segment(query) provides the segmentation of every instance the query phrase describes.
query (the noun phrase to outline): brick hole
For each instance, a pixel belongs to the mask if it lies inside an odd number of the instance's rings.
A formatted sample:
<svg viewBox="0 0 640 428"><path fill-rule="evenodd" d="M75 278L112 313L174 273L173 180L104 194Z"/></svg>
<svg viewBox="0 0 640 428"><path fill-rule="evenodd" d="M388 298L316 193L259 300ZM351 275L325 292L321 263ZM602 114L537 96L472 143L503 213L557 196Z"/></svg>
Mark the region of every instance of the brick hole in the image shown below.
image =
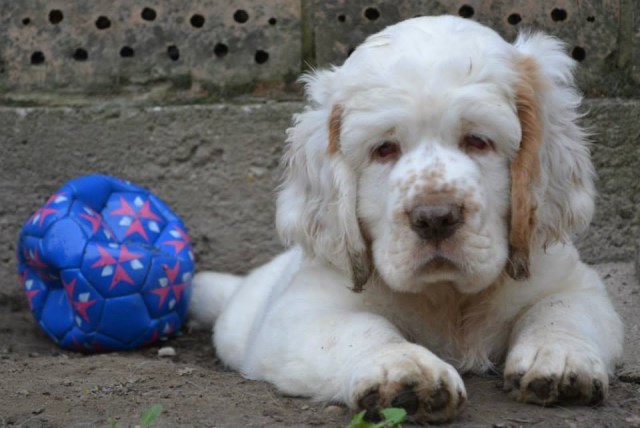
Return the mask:
<svg viewBox="0 0 640 428"><path fill-rule="evenodd" d="M31 19L28 17L26 17L22 19L22 24L25 25L25 26L30 24L31 23Z"/></svg>
<svg viewBox="0 0 640 428"><path fill-rule="evenodd" d="M248 21L249 17L248 13L244 10L243 9L239 9L234 13L233 17L235 21L242 24Z"/></svg>
<svg viewBox="0 0 640 428"><path fill-rule="evenodd" d="M269 19L268 22L270 25L275 26L277 23L277 19L273 17Z"/></svg>
<svg viewBox="0 0 640 428"><path fill-rule="evenodd" d="M522 19L519 13L513 13L509 15L507 19L508 23L512 25L516 25L520 23Z"/></svg>
<svg viewBox="0 0 640 428"><path fill-rule="evenodd" d="M346 16L344 14L340 14L339 16L338 14L338 21L344 23L346 20Z"/></svg>
<svg viewBox="0 0 640 428"><path fill-rule="evenodd" d="M172 61L177 61L180 57L180 53L178 48L174 45L170 45L167 49L167 54Z"/></svg>
<svg viewBox="0 0 640 428"><path fill-rule="evenodd" d="M369 21L373 21L377 20L380 16L380 13L378 9L373 7L368 7L370 8L365 9L364 14L365 18L369 20Z"/></svg>
<svg viewBox="0 0 640 428"><path fill-rule="evenodd" d="M464 4L459 8L458 12L459 16L463 17L464 18L472 18L475 12L473 7L469 5Z"/></svg>
<svg viewBox="0 0 640 428"><path fill-rule="evenodd" d="M128 46L125 46L121 48L120 52L120 56L123 58L130 58L134 56L135 54L134 49Z"/></svg>
<svg viewBox="0 0 640 428"><path fill-rule="evenodd" d="M141 15L142 19L146 21L153 21L157 18L157 14L155 10L151 8L146 7L142 9Z"/></svg>
<svg viewBox="0 0 640 428"><path fill-rule="evenodd" d="M567 14L566 10L557 8L554 8L551 12L551 16L552 20L556 22L563 21L567 19Z"/></svg>
<svg viewBox="0 0 640 428"><path fill-rule="evenodd" d="M45 56L41 51L37 51L31 54L31 64L36 65L37 65L41 64L45 62Z"/></svg>
<svg viewBox="0 0 640 428"><path fill-rule="evenodd" d="M589 16L585 19L589 22L593 22L595 21L595 17L593 16Z"/></svg>
<svg viewBox="0 0 640 428"><path fill-rule="evenodd" d="M576 46L572 51L571 55L573 59L574 59L579 62L582 62L586 57L586 52L584 48L579 46Z"/></svg>
<svg viewBox="0 0 640 428"><path fill-rule="evenodd" d="M72 56L76 61L86 61L88 58L88 53L85 49L81 48L77 48L74 52Z"/></svg>
<svg viewBox="0 0 640 428"><path fill-rule="evenodd" d="M204 26L205 20L204 16L203 16L199 14L194 14L190 19L190 21L191 25L195 28L200 28Z"/></svg>
<svg viewBox="0 0 640 428"><path fill-rule="evenodd" d="M49 15L48 18L50 23L55 25L60 23L64 18L62 11L57 9L56 9L49 11Z"/></svg>
<svg viewBox="0 0 640 428"><path fill-rule="evenodd" d="M223 43L217 43L214 48L214 53L217 58L222 58L228 54L229 50L227 45Z"/></svg>
<svg viewBox="0 0 640 428"><path fill-rule="evenodd" d="M100 30L110 28L111 24L111 22L108 17L104 16L99 16L95 22L95 26Z"/></svg>
<svg viewBox="0 0 640 428"><path fill-rule="evenodd" d="M263 50L257 50L254 56L255 62L258 64L263 64L267 62L269 58L269 53Z"/></svg>

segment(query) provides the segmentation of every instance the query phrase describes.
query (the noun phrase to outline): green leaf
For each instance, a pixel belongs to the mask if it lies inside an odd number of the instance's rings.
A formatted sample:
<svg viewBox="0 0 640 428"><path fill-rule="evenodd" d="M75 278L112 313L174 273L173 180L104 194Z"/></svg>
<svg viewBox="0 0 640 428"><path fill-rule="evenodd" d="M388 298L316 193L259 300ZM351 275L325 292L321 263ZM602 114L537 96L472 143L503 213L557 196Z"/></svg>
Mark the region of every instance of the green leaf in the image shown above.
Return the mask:
<svg viewBox="0 0 640 428"><path fill-rule="evenodd" d="M401 423L405 420L407 414L405 410L401 408L386 408L380 412L383 418L381 422L374 424L364 420L365 410L355 415L350 422L347 428L394 428L399 427Z"/></svg>
<svg viewBox="0 0 640 428"><path fill-rule="evenodd" d="M365 411L361 411L353 417L349 424L347 428L368 428L372 425L371 424L365 421L364 422Z"/></svg>
<svg viewBox="0 0 640 428"><path fill-rule="evenodd" d="M144 412L141 418L141 423L140 421L141 428L147 428L154 424L160 415L163 410L163 406L159 404L155 404L148 409Z"/></svg>
<svg viewBox="0 0 640 428"><path fill-rule="evenodd" d="M384 427L394 427L402 423L405 419L407 415L406 410L402 408L386 408L381 411L384 418L383 423L385 423Z"/></svg>

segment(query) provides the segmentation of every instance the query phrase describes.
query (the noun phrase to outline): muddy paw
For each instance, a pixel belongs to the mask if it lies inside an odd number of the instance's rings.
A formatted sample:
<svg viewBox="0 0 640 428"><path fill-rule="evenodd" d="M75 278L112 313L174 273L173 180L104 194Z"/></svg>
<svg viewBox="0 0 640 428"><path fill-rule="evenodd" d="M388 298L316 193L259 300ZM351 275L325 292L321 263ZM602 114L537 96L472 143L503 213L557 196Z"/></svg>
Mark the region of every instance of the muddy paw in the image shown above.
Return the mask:
<svg viewBox="0 0 640 428"><path fill-rule="evenodd" d="M566 342L536 346L532 344L517 345L509 354L505 368L504 387L516 399L520 401L548 405L558 402L595 405L603 401L608 392L608 377L606 367L599 357L588 347L577 343Z"/></svg>
<svg viewBox="0 0 640 428"><path fill-rule="evenodd" d="M425 349L416 345L403 344L368 357L357 370L353 379L352 386L354 393L354 407L358 410L366 410L365 419L372 421L380 420L380 410L389 407L397 407L405 409L411 420L422 422L443 422L453 419L466 401L466 393L463 382L455 369L441 360Z"/></svg>

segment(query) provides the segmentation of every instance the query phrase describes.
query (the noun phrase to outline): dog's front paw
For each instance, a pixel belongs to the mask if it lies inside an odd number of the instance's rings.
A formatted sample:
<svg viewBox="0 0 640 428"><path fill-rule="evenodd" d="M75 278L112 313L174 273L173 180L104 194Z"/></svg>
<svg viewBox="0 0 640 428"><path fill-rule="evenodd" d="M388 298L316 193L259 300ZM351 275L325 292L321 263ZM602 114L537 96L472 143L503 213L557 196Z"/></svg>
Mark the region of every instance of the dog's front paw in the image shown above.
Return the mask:
<svg viewBox="0 0 640 428"><path fill-rule="evenodd" d="M350 386L350 406L359 410L366 410L366 419L375 420L380 417L379 411L388 407L403 407L411 419L421 422L442 422L452 420L466 401L466 391L462 380L456 370L424 348L414 344L403 343L388 346L361 359L355 368Z"/></svg>
<svg viewBox="0 0 640 428"><path fill-rule="evenodd" d="M602 402L608 393L608 378L606 366L591 346L576 340L564 338L554 340L549 338L533 340L516 345L508 354L504 376L504 388L515 398L520 401L547 405L559 402L594 405Z"/></svg>

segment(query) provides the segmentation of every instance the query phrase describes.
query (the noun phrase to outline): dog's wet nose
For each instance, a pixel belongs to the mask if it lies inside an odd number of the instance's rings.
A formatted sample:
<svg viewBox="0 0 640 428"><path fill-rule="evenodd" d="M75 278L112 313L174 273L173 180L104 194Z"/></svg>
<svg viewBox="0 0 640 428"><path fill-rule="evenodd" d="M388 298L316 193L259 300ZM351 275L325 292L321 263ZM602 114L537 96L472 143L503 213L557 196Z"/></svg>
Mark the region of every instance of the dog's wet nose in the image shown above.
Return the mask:
<svg viewBox="0 0 640 428"><path fill-rule="evenodd" d="M422 239L438 242L446 239L453 235L456 230L462 223L461 207L456 205L421 205L412 209L409 215L411 227Z"/></svg>

